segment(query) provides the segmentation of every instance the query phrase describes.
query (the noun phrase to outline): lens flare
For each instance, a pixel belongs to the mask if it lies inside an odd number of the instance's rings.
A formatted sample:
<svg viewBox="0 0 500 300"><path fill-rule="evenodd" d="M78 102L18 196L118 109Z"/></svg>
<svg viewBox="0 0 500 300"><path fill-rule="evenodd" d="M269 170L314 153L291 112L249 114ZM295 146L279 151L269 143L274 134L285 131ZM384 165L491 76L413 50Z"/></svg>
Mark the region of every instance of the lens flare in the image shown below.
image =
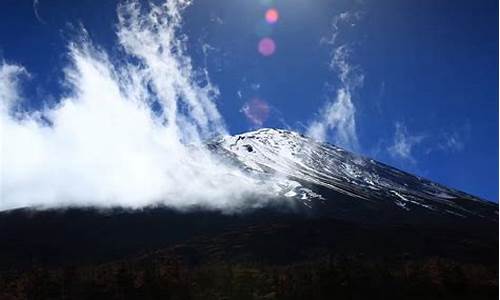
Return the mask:
<svg viewBox="0 0 500 300"><path fill-rule="evenodd" d="M275 42L270 38L264 38L259 41L258 48L259 53L264 56L269 56L275 53L276 47Z"/></svg>
<svg viewBox="0 0 500 300"><path fill-rule="evenodd" d="M279 18L279 14L277 10L273 8L269 9L268 9L265 14L265 18L268 23L273 24L277 22Z"/></svg>
<svg viewBox="0 0 500 300"><path fill-rule="evenodd" d="M255 98L246 103L242 108L242 111L250 122L255 126L261 127L269 116L270 108L268 104L263 100Z"/></svg>

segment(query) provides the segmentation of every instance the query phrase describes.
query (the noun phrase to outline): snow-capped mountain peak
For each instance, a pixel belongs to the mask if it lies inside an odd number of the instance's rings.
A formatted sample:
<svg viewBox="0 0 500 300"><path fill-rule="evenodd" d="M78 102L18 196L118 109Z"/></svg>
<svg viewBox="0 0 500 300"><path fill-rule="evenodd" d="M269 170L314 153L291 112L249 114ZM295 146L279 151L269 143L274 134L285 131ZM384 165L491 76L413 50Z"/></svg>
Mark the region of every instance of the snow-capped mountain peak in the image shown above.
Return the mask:
<svg viewBox="0 0 500 300"><path fill-rule="evenodd" d="M429 211L462 217L472 216L481 217L488 217L496 208L493 204L467 194L418 177L362 156L357 155L338 147L326 143L322 143L298 133L279 129L267 128L232 136L226 136L211 144L213 150L231 159L248 172L258 175L270 176L282 180L284 186L295 186L284 195L300 199L310 199L313 194L328 202L337 200L321 191L333 191L338 194L350 197L359 201L389 205L404 212L423 209ZM298 189L306 189L311 193L300 193Z"/></svg>

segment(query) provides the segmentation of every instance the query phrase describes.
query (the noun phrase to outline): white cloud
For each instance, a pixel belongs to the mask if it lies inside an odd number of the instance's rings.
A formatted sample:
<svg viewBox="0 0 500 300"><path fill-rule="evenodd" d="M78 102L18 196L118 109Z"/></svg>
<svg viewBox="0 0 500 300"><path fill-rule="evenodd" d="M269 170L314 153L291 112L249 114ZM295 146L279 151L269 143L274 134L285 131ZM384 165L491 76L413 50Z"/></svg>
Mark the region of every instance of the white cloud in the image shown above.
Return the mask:
<svg viewBox="0 0 500 300"><path fill-rule="evenodd" d="M436 132L430 134L430 132L410 133L404 123L400 122L395 122L395 132L390 145L386 149L393 158L406 163L410 163L415 166L418 162L416 157L424 155L429 155L433 153L438 152L449 154L457 153L463 150L465 146L466 137L470 129L468 125L467 125L460 129Z"/></svg>
<svg viewBox="0 0 500 300"><path fill-rule="evenodd" d="M415 164L416 160L413 153L415 146L419 145L423 141L424 137L423 135L411 135L404 124L397 122L395 125L395 132L392 144L388 148L389 153L392 157L400 159Z"/></svg>
<svg viewBox="0 0 500 300"><path fill-rule="evenodd" d="M333 31L331 38L322 41L335 47L332 53L330 64L330 68L336 72L340 85L336 92L336 95L328 100L318 114L315 120L311 121L307 129L307 134L318 140L323 141L329 139L334 143L350 150L358 150L359 144L356 129L356 109L351 97L355 91L363 85L364 77L362 70L357 66L352 65L350 61L351 47L347 44L336 45L341 25L352 25L361 18L359 13L344 12L335 17L332 27Z"/></svg>
<svg viewBox="0 0 500 300"><path fill-rule="evenodd" d="M359 67L360 66L353 66L350 62L351 48L345 44L338 47L334 50L332 59L330 63L330 67L334 70L336 70L340 81L345 88L352 91L362 86L364 79L364 75Z"/></svg>
<svg viewBox="0 0 500 300"><path fill-rule="evenodd" d="M332 136L333 142L338 145L354 150L358 148L358 140L356 132L355 108L351 100L351 93L347 90L342 88L337 91L337 95L334 101L327 102L325 107L318 119L314 120L309 126L307 133L310 136L321 141L325 140L328 135Z"/></svg>
<svg viewBox="0 0 500 300"><path fill-rule="evenodd" d="M0 100L2 104L0 115L0 189L0 210L18 207L92 206L107 207L111 206L140 207L147 205L162 204L180 208L198 205L214 208L235 209L243 207L248 196L258 194L258 205L262 205L271 193L267 186L238 170L219 161L197 145L208 137L226 132L223 121L214 102L217 91L206 77L203 84L196 81L192 64L185 52L185 37L178 34L182 9L188 2L169 0L163 5L151 7L149 14L141 15L139 4L129 2L119 7L118 37L125 54L120 64L112 64L104 51L95 48L84 33L80 41L69 45L69 54L73 63L65 69L66 84L72 87L72 94L58 101L58 105L22 115L12 113L13 103L20 100L19 75L25 72L23 67L13 64L2 63L0 67ZM161 108L161 113L153 112L150 105L156 101ZM133 56L139 63L124 63Z"/></svg>
<svg viewBox="0 0 500 300"><path fill-rule="evenodd" d="M18 102L20 98L18 85L21 75L28 75L27 71L23 67L15 65L11 65L4 62L0 64L0 103L0 110L4 111L8 111L12 109L14 105Z"/></svg>

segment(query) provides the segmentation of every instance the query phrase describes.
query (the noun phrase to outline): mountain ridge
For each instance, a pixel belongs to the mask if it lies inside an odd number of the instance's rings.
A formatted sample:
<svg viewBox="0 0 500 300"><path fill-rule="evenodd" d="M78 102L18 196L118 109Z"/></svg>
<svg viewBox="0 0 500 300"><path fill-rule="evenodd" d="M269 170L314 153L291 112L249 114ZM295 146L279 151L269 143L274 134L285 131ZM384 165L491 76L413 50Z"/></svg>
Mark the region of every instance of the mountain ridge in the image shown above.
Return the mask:
<svg viewBox="0 0 500 300"><path fill-rule="evenodd" d="M326 143L316 141L299 133L280 129L265 128L232 136L226 136L209 143L209 149L219 156L231 161L242 169L252 174L269 179L276 177L284 189L281 196L302 199L305 206L310 206L311 201L325 200L325 196L307 187L312 185L330 189L354 199L372 202L389 202L403 211L410 212L417 208L430 210L442 214L453 215L460 218L475 217L492 220L498 220L498 208L496 204L458 190L450 188L366 157L352 153L339 147Z"/></svg>

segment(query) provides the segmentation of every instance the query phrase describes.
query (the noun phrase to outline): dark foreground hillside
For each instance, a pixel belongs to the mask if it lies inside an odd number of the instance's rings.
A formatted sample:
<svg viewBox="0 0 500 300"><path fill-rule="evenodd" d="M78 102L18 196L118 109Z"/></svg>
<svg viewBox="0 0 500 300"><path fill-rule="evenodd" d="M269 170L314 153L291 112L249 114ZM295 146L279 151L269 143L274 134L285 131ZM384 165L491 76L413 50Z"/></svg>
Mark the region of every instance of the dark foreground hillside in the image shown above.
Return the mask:
<svg viewBox="0 0 500 300"><path fill-rule="evenodd" d="M214 212L179 213L161 208L138 211L116 210L112 211L78 210L31 212L22 210L0 213L0 299L357 299L498 299L498 223L490 222L481 223L411 224L358 223L322 216L308 216L280 210L261 210L242 215L225 215Z"/></svg>

